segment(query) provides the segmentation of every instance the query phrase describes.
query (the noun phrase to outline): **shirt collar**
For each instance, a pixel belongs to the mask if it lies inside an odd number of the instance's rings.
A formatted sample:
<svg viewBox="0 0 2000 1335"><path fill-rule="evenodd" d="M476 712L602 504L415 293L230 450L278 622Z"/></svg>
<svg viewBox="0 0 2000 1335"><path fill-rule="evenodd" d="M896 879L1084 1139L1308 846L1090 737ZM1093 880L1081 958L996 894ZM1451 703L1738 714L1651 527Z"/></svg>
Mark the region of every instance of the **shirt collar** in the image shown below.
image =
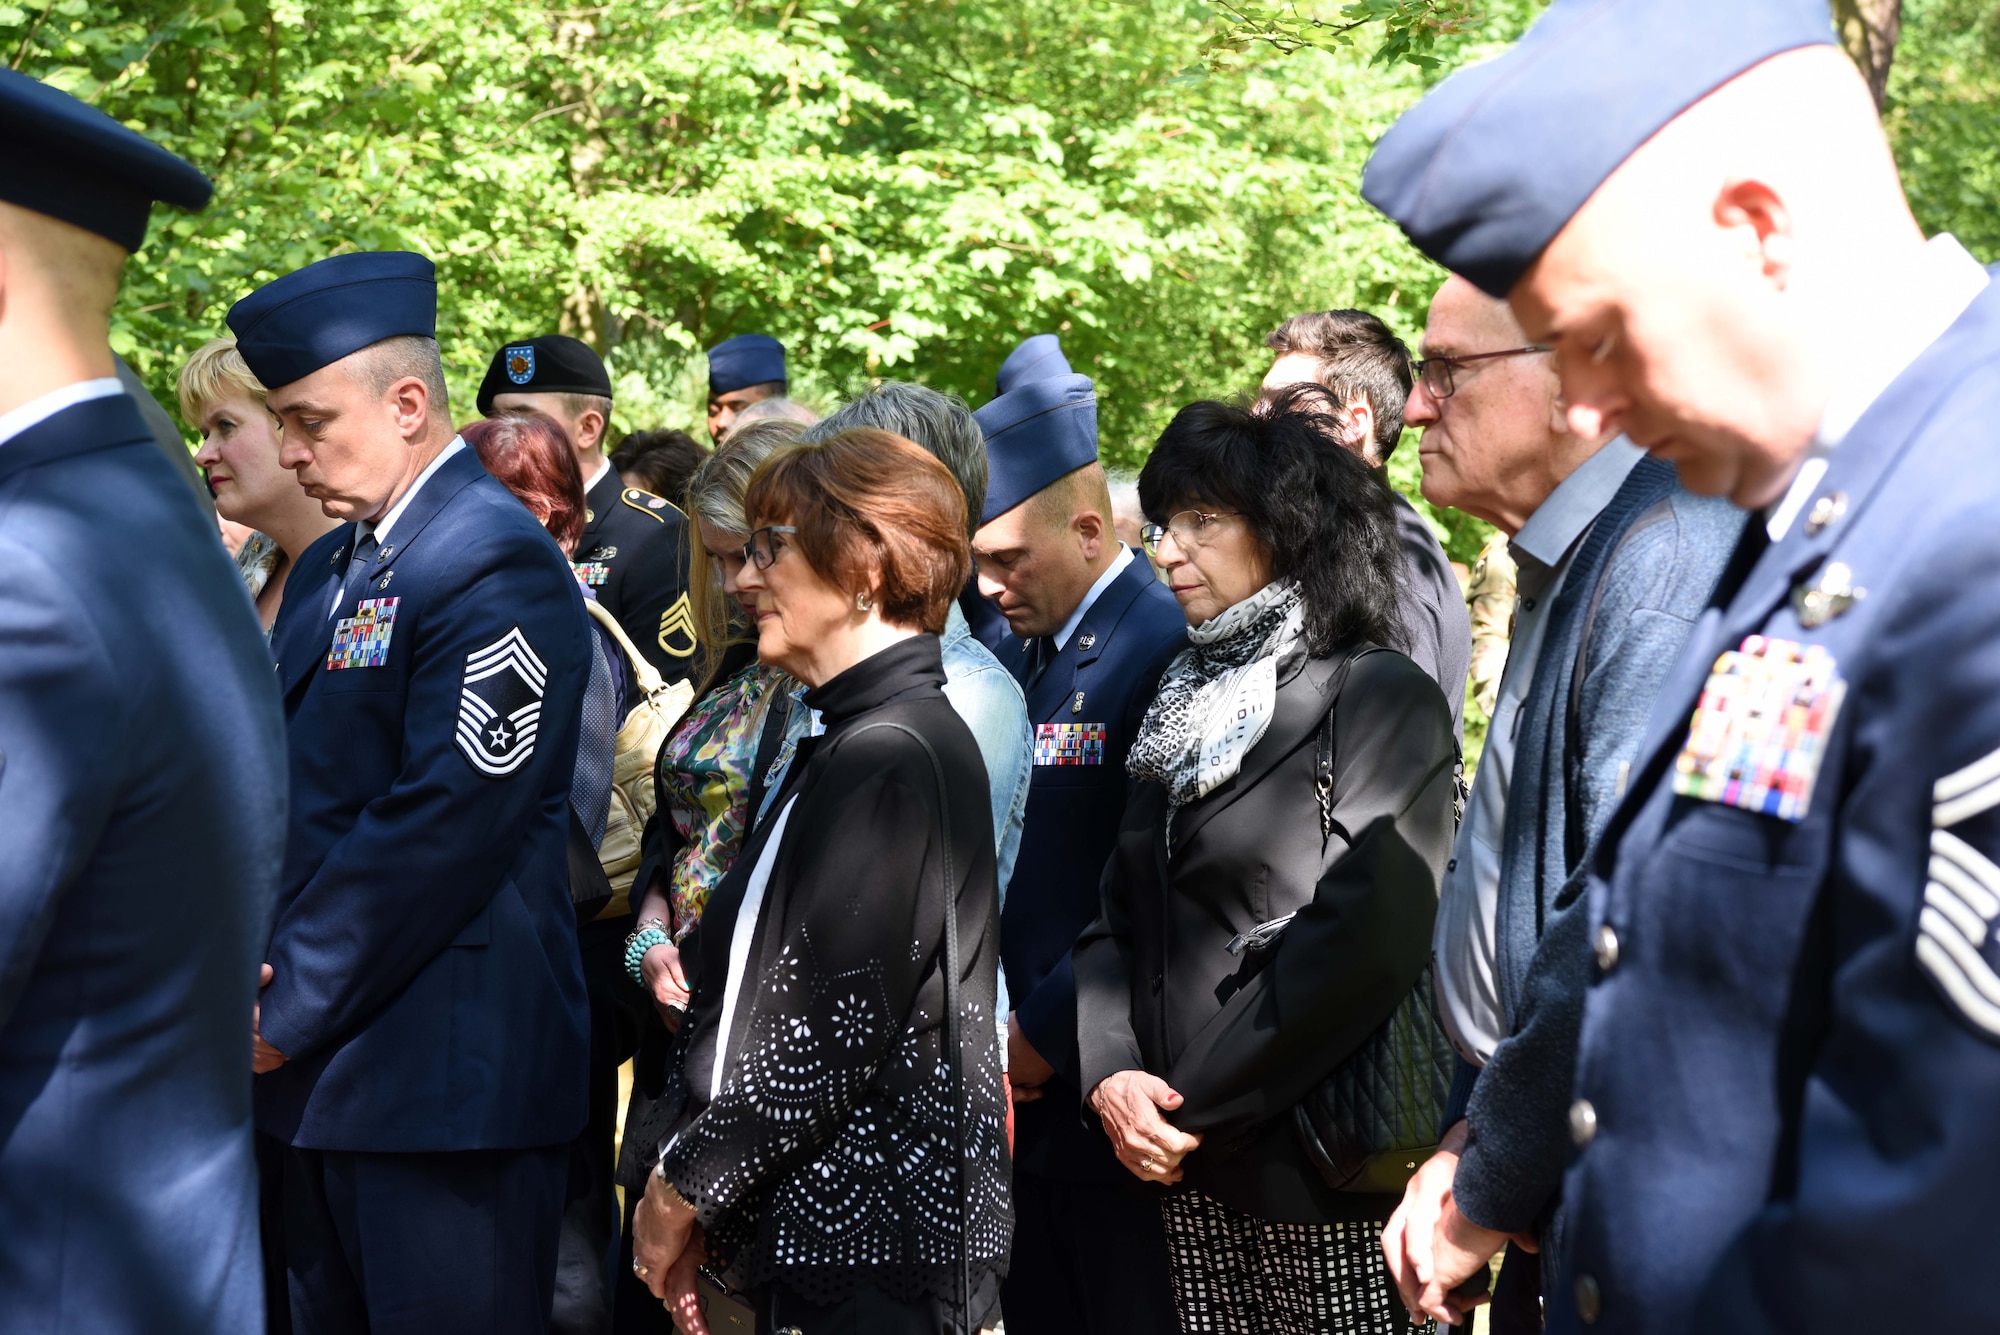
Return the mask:
<svg viewBox="0 0 2000 1335"><path fill-rule="evenodd" d="M1643 451L1621 436L1606 443L1561 481L1508 543L1517 562L1524 557L1547 570L1557 566L1621 488L1632 469L1645 457Z"/></svg>
<svg viewBox="0 0 2000 1335"><path fill-rule="evenodd" d="M611 469L611 463L608 457L600 455L598 466L584 481L584 491L587 493L597 485Z"/></svg>
<svg viewBox="0 0 2000 1335"><path fill-rule="evenodd" d="M117 377L103 377L78 382L50 392L19 406L0 416L0 446L63 410L81 403L126 392Z"/></svg>
<svg viewBox="0 0 2000 1335"><path fill-rule="evenodd" d="M1952 235L1941 232L1930 239L1906 277L1888 286L1895 295L1889 308L1879 314L1867 340L1842 361L1812 445L1784 497L1768 511L1767 532L1774 543L1783 538L1829 467L1830 457L1873 403L1959 318L1990 282L1987 273Z"/></svg>
<svg viewBox="0 0 2000 1335"><path fill-rule="evenodd" d="M969 636L970 632L968 623L955 599L948 606L946 625L941 637L941 646L949 646Z"/></svg>
<svg viewBox="0 0 2000 1335"><path fill-rule="evenodd" d="M357 531L357 551L360 543L372 535L379 543L386 541L391 529L424 485L446 462L465 447L462 437L455 436L448 446L421 472L409 488L381 520L375 521L360 521Z"/></svg>
<svg viewBox="0 0 2000 1335"><path fill-rule="evenodd" d="M1119 543L1118 554L1109 567L1092 585L1071 615L1054 637L1054 643L1057 649L1063 649L1083 618L1094 603L1102 594L1135 559L1131 549Z"/></svg>

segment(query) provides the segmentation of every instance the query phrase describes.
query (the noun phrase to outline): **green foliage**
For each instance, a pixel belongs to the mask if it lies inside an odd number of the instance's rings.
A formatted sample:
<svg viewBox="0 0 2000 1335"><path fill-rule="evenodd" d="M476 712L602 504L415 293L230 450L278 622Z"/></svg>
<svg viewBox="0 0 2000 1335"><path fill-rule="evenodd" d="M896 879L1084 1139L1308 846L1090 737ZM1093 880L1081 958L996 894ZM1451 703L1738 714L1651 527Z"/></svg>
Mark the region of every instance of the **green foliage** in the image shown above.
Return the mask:
<svg viewBox="0 0 2000 1335"><path fill-rule="evenodd" d="M185 354L222 329L227 306L259 283L325 255L358 248L410 247L440 264L441 338L461 415L492 350L507 339L561 327L604 350L617 380L620 428L697 422L705 346L734 333L764 329L787 342L803 395L828 401L877 376L913 378L982 402L1004 353L1026 333L1061 330L1071 361L1098 379L1106 459L1135 465L1171 412L1190 399L1251 391L1266 365L1261 335L1297 310L1363 305L1413 339L1438 276L1356 191L1371 142L1421 90L1426 75L1407 62L1371 65L1358 51L1249 52L1223 70L1203 63L1214 11L1193 0L1026 0L998 7L947 0L647 0L573 9L467 0L43 0L43 7L0 4L0 36L22 69L68 88L195 162L217 180L216 201L199 216L160 210L116 311L115 342L166 402ZM1404 447L1396 477L1412 482L1415 451Z"/></svg>
<svg viewBox="0 0 2000 1335"><path fill-rule="evenodd" d="M2000 8L1990 0L1905 0L1902 36L1891 75L1886 121L1912 206L1927 231L1949 231L1985 262L2000 260Z"/></svg>

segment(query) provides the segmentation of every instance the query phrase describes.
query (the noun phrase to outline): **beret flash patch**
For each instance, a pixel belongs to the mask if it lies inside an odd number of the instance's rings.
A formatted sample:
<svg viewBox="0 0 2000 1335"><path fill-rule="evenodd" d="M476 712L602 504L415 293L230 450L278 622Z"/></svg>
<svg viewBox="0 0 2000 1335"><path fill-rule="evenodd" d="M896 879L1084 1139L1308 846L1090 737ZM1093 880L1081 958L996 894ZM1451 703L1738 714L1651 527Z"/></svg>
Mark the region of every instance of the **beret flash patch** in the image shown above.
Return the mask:
<svg viewBox="0 0 2000 1335"><path fill-rule="evenodd" d="M463 754L476 770L490 777L504 777L517 771L532 755L546 683L546 669L517 625L497 641L466 656L456 740Z"/></svg>
<svg viewBox="0 0 2000 1335"><path fill-rule="evenodd" d="M531 345L509 346L504 351L505 367L509 380L516 385L526 385L533 379L535 372L535 348Z"/></svg>

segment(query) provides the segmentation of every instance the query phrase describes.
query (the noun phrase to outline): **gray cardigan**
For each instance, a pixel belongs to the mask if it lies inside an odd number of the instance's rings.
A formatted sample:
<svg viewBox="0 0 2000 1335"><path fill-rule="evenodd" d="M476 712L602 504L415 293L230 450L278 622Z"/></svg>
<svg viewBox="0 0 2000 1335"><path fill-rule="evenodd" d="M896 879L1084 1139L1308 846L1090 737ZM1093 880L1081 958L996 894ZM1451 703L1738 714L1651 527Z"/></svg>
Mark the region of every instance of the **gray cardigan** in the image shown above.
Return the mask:
<svg viewBox="0 0 2000 1335"><path fill-rule="evenodd" d="M1636 466L1583 541L1554 607L1523 713L1509 796L1496 916L1496 975L1512 1029L1482 1071L1463 1063L1445 1122L1467 1119L1471 1138L1454 1176L1453 1195L1468 1220L1504 1232L1533 1231L1556 1195L1571 1151L1567 1115L1582 1002L1591 967L1581 869L1623 792L1625 775L1643 740L1654 700L1737 541L1746 515L1724 501L1687 494L1670 465L1649 458Z"/></svg>

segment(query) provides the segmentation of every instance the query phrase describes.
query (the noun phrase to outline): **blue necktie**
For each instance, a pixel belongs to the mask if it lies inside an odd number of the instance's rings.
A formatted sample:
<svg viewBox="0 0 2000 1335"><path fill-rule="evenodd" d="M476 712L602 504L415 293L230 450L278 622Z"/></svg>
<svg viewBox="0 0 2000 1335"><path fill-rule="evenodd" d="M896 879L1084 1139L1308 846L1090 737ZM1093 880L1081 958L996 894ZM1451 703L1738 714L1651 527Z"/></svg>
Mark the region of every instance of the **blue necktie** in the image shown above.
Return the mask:
<svg viewBox="0 0 2000 1335"><path fill-rule="evenodd" d="M380 545L374 535L370 534L359 541L345 573L339 597L329 615L335 615L355 599L372 574L373 559Z"/></svg>

